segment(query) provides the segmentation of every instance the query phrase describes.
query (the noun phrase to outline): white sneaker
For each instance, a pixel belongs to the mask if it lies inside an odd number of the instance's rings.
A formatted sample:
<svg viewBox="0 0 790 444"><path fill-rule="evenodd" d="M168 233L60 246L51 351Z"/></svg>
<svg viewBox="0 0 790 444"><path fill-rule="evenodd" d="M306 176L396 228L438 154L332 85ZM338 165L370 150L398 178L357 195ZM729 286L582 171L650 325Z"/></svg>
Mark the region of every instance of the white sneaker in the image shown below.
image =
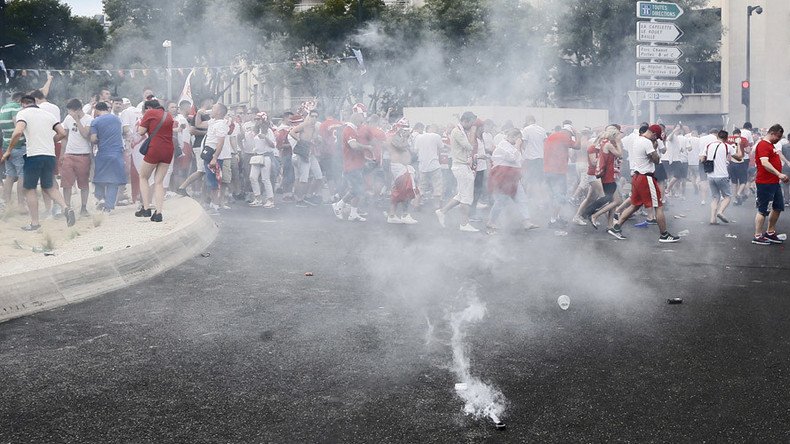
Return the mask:
<svg viewBox="0 0 790 444"><path fill-rule="evenodd" d="M357 208L352 207L349 213L348 220L351 221L365 222L367 219L361 216L358 212Z"/></svg>
<svg viewBox="0 0 790 444"><path fill-rule="evenodd" d="M404 222L401 218L396 215L394 216L388 216L387 219L387 223L390 224L403 224Z"/></svg>
<svg viewBox="0 0 790 444"><path fill-rule="evenodd" d="M401 217L401 219L402 223L407 224L416 224L419 222L413 218L412 217L410 214L407 214Z"/></svg>
<svg viewBox="0 0 790 444"><path fill-rule="evenodd" d="M333 204L332 203L332 208L335 215L338 219L342 220L344 219L343 214L343 204L339 201Z"/></svg>
<svg viewBox="0 0 790 444"><path fill-rule="evenodd" d="M580 226L584 226L589 225L584 220L577 216L575 216L572 218L572 222Z"/></svg>
<svg viewBox="0 0 790 444"><path fill-rule="evenodd" d="M479 232L479 230L469 224L464 224L466 225L460 225L459 229L463 232Z"/></svg>
<svg viewBox="0 0 790 444"><path fill-rule="evenodd" d="M263 204L260 200L256 199L254 200L248 204L251 207L259 207L263 206Z"/></svg>
<svg viewBox="0 0 790 444"><path fill-rule="evenodd" d="M437 210L436 209L435 213L438 219L439 223L442 227L445 227L445 216L441 209Z"/></svg>

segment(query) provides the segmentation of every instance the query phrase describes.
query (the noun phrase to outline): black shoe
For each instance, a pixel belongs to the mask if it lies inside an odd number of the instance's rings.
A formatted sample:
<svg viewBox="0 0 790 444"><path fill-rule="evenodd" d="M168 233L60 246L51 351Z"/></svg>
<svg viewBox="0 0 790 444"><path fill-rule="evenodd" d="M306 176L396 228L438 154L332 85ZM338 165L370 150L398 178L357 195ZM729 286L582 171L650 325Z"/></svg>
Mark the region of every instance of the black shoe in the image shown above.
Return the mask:
<svg viewBox="0 0 790 444"><path fill-rule="evenodd" d="M175 192L177 194L184 197L190 197L190 196L186 190L187 189L182 188L178 188Z"/></svg>
<svg viewBox="0 0 790 444"><path fill-rule="evenodd" d="M135 216L138 217L150 217L152 216L152 212L150 208L146 209L141 207L138 211L135 212Z"/></svg>
<svg viewBox="0 0 790 444"><path fill-rule="evenodd" d="M664 243L673 243L678 242L680 241L680 237L675 236L669 233L670 232L666 232L660 235L659 242Z"/></svg>
<svg viewBox="0 0 790 444"><path fill-rule="evenodd" d="M76 221L76 216L74 210L69 207L65 209L64 213L68 227L75 225Z"/></svg>
<svg viewBox="0 0 790 444"><path fill-rule="evenodd" d="M163 218L162 213L158 212L155 212L151 215L150 220L154 222L162 222Z"/></svg>
<svg viewBox="0 0 790 444"><path fill-rule="evenodd" d="M306 208L310 206L302 200L298 200L300 201L296 201L295 206L301 208Z"/></svg>
<svg viewBox="0 0 790 444"><path fill-rule="evenodd" d="M645 221L646 224L651 225L656 225L658 224L656 219L649 219Z"/></svg>

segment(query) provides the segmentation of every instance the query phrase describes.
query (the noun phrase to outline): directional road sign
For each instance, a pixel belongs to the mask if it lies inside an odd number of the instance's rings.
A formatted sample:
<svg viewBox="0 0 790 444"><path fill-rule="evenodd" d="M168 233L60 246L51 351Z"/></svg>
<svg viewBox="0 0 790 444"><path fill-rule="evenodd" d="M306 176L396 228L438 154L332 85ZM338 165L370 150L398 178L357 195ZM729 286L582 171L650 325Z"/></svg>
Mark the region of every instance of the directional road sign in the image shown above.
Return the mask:
<svg viewBox="0 0 790 444"><path fill-rule="evenodd" d="M683 82L678 80L664 80L642 79L636 79L636 87L642 89L681 89L683 86Z"/></svg>
<svg viewBox="0 0 790 444"><path fill-rule="evenodd" d="M655 63L647 63L637 62L636 66L637 76L662 77L677 77L683 72L682 68L677 64Z"/></svg>
<svg viewBox="0 0 790 444"><path fill-rule="evenodd" d="M649 19L670 20L674 20L681 16L685 11L678 5L674 3L660 2L637 1L636 12L638 18Z"/></svg>
<svg viewBox="0 0 790 444"><path fill-rule="evenodd" d="M643 100L648 101L679 101L683 99L683 95L678 92L651 92L647 91L649 92L644 92Z"/></svg>
<svg viewBox="0 0 790 444"><path fill-rule="evenodd" d="M666 23L639 21L637 24L637 41L644 42L648 42L671 43L677 41L683 33L674 23Z"/></svg>
<svg viewBox="0 0 790 444"><path fill-rule="evenodd" d="M636 49L637 58L642 59L677 61L681 56L682 52L679 48L672 46L660 46L637 45Z"/></svg>

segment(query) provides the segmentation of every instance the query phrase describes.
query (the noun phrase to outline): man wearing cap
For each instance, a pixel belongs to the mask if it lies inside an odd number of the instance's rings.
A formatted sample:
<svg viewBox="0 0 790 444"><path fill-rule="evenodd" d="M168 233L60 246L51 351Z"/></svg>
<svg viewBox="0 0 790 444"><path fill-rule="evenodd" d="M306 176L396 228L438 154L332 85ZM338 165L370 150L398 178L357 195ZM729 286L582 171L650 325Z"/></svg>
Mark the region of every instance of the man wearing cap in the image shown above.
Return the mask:
<svg viewBox="0 0 790 444"><path fill-rule="evenodd" d="M72 208L68 206L58 188L54 186L54 175L56 159L54 143L63 139L67 133L57 118L47 111L43 110L36 105L36 99L30 95L22 97L20 101L23 109L17 113L15 127L8 148L1 158L1 162L5 162L11 155L17 143L23 134L27 143L27 152L25 161L23 185L31 219L31 223L21 229L28 231L34 231L40 228L39 219L37 187L41 183L42 192L64 208L67 226L74 226L76 219L75 214Z"/></svg>
<svg viewBox="0 0 790 444"><path fill-rule="evenodd" d="M568 223L560 217L561 210L566 201L567 187L567 173L569 157L569 149L580 150L580 139L576 134L572 125L566 120L560 130L550 135L544 142L544 176L552 197L552 205L549 226L564 225Z"/></svg>
<svg viewBox="0 0 790 444"><path fill-rule="evenodd" d="M460 205L461 217L460 230L466 232L476 232L480 231L469 223L470 208L474 198L474 186L475 174L472 155L474 149L469 140L468 133L477 119L474 113L467 111L461 115L459 123L450 133L450 139L452 162L452 171L457 183L457 194L441 209L435 211L441 227L445 227L445 214L453 208Z"/></svg>
<svg viewBox="0 0 790 444"><path fill-rule="evenodd" d="M666 220L662 205L660 185L654 176L656 165L661 160L656 148L656 141L661 138L662 128L655 124L648 127L646 131L641 131L642 135L634 143L630 159L631 167L634 171L632 178L631 204L621 214L617 223L607 232L618 239L626 239L622 234L622 226L634 212L643 206L655 209L655 216L660 232L659 242L666 243L678 242L680 238L672 235L667 231Z"/></svg>

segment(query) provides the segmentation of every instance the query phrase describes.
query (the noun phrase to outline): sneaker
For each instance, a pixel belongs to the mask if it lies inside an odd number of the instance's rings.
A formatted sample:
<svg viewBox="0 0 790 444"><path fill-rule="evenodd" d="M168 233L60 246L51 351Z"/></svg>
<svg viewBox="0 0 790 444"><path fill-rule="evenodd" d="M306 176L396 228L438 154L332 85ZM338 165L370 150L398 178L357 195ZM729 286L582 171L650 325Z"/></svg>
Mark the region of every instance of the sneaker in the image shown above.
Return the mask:
<svg viewBox="0 0 790 444"><path fill-rule="evenodd" d="M613 228L607 229L607 233L619 240L625 240L626 238L622 233L620 230L616 230Z"/></svg>
<svg viewBox="0 0 790 444"><path fill-rule="evenodd" d="M256 199L253 200L253 201L248 204L248 206L253 207L259 207L263 206L263 204L260 200Z"/></svg>
<svg viewBox="0 0 790 444"><path fill-rule="evenodd" d="M777 235L775 232L772 233L766 232L761 235L771 243L776 244L782 244L783 242Z"/></svg>
<svg viewBox="0 0 790 444"><path fill-rule="evenodd" d="M638 223L634 224L634 227L639 228L645 228L649 225L647 221L645 219L645 221Z"/></svg>
<svg viewBox="0 0 790 444"><path fill-rule="evenodd" d="M223 204L220 208L224 210L228 210L232 209L231 207L226 204Z"/></svg>
<svg viewBox="0 0 790 444"><path fill-rule="evenodd" d="M154 212L150 218L151 221L156 222L162 222L163 218L162 213L158 212Z"/></svg>
<svg viewBox="0 0 790 444"><path fill-rule="evenodd" d="M295 198L293 196L287 195L282 198L283 203L284 202L295 202Z"/></svg>
<svg viewBox="0 0 790 444"><path fill-rule="evenodd" d="M88 209L81 209L80 212L80 217L85 218L90 216L90 213L86 210Z"/></svg>
<svg viewBox="0 0 790 444"><path fill-rule="evenodd" d="M577 225L582 226L586 226L588 223L584 221L581 217L577 216L575 216L572 218L572 222Z"/></svg>
<svg viewBox="0 0 790 444"><path fill-rule="evenodd" d="M104 199L102 199L98 201L96 205L96 210L102 211L101 210L105 207L105 203Z"/></svg>
<svg viewBox="0 0 790 444"><path fill-rule="evenodd" d="M152 213L150 207L149 209L145 209L141 207L138 211L135 212L135 216L138 217L151 217Z"/></svg>
<svg viewBox="0 0 790 444"><path fill-rule="evenodd" d="M445 226L445 215L442 211L441 209L437 210L436 209L435 213L438 219L440 225L444 228Z"/></svg>
<svg viewBox="0 0 790 444"><path fill-rule="evenodd" d="M185 197L190 197L190 196L186 190L187 189L182 188L178 188L175 192L176 194Z"/></svg>
<svg viewBox="0 0 790 444"><path fill-rule="evenodd" d="M593 218L592 215L588 215L587 218L588 223L595 229L597 230L599 227L598 225Z"/></svg>
<svg viewBox="0 0 790 444"><path fill-rule="evenodd" d="M387 219L387 223L392 224L402 224L404 223L401 218L396 215L392 216L388 216Z"/></svg>
<svg viewBox="0 0 790 444"><path fill-rule="evenodd" d="M267 202L263 204L263 208L270 209L275 207L275 206L274 202L270 201L267 201Z"/></svg>
<svg viewBox="0 0 790 444"><path fill-rule="evenodd" d="M644 222L648 225L657 225L657 220L655 219L648 219Z"/></svg>
<svg viewBox="0 0 790 444"><path fill-rule="evenodd" d="M402 223L407 224L416 224L419 222L413 218L412 217L410 214L407 214L401 217L401 219Z"/></svg>
<svg viewBox="0 0 790 444"><path fill-rule="evenodd" d="M358 214L350 214L348 218L349 221L365 222L367 219L363 217Z"/></svg>
<svg viewBox="0 0 790 444"><path fill-rule="evenodd" d="M343 214L343 204L339 201L333 204L332 203L332 208L335 215L338 219L342 220L344 219Z"/></svg>
<svg viewBox="0 0 790 444"><path fill-rule="evenodd" d="M295 203L295 206L301 208L306 208L310 206L305 202L306 201L301 200L300 200Z"/></svg>
<svg viewBox="0 0 790 444"><path fill-rule="evenodd" d="M37 224L36 225L32 224L29 224L20 228L24 231L32 232L30 231L35 231L41 228L41 225Z"/></svg>
<svg viewBox="0 0 790 444"><path fill-rule="evenodd" d="M459 226L460 231L465 232L479 232L479 230L467 223L467 224Z"/></svg>
<svg viewBox="0 0 790 444"><path fill-rule="evenodd" d="M119 200L116 204L116 206L127 206L132 204L132 202L128 199L121 199L123 200Z"/></svg>
<svg viewBox="0 0 790 444"><path fill-rule="evenodd" d="M67 207L64 212L65 217L68 228L76 224L76 216L74 211L71 207Z"/></svg>
<svg viewBox="0 0 790 444"><path fill-rule="evenodd" d="M752 244L763 245L771 245L771 241L770 241L763 235L759 235L761 236L754 236L752 240Z"/></svg>
<svg viewBox="0 0 790 444"><path fill-rule="evenodd" d="M680 241L680 237L675 236L669 233L670 232L665 232L660 236L659 241L659 242L664 243L673 243L678 242Z"/></svg>

